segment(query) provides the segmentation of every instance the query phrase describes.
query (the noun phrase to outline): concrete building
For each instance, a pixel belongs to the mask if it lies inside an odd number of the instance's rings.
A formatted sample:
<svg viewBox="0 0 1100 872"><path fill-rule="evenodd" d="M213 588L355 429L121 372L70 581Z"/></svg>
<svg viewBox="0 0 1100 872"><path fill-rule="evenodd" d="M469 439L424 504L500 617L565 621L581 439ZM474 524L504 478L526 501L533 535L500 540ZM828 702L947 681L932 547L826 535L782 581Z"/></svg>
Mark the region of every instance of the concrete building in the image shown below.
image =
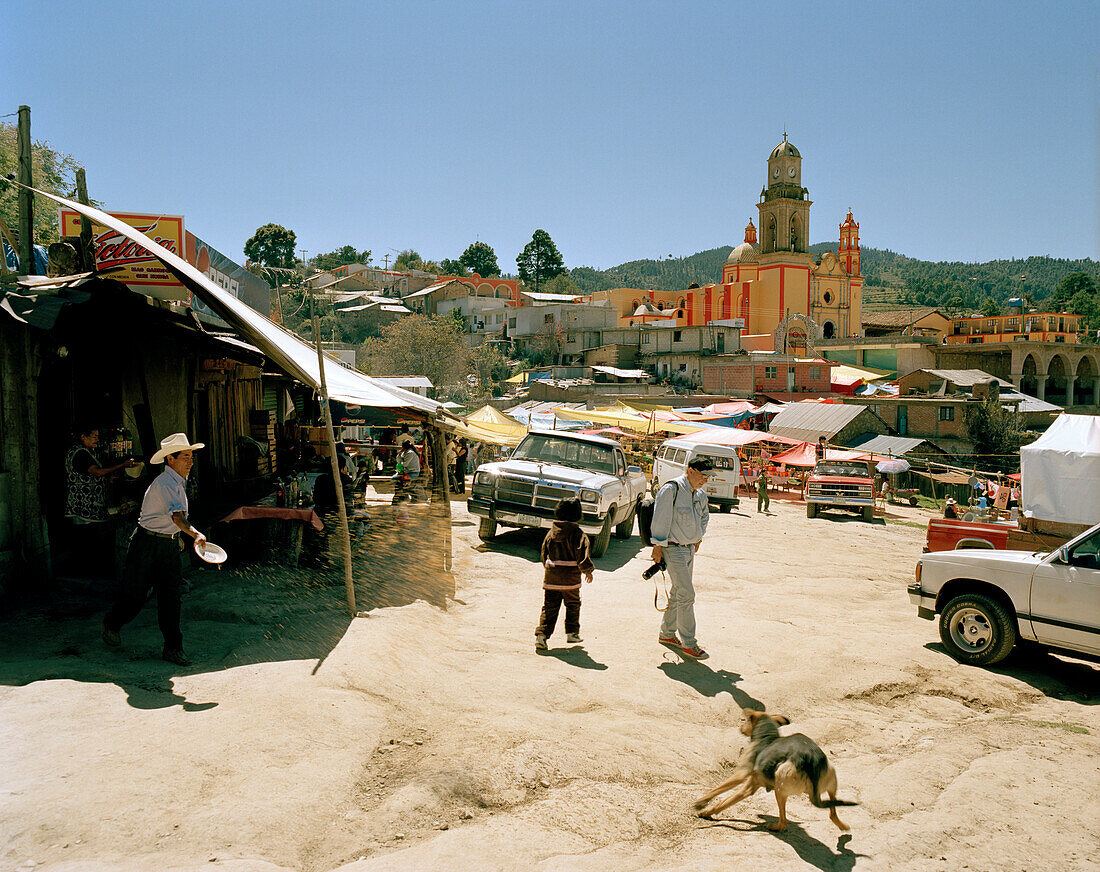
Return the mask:
<svg viewBox="0 0 1100 872"><path fill-rule="evenodd" d="M702 386L705 392L750 398L756 396L787 401L831 395L831 368L837 364L821 358L798 358L767 352L750 352L746 354L728 354L711 358L702 365Z"/></svg>
<svg viewBox="0 0 1100 872"><path fill-rule="evenodd" d="M1021 306L1005 315L989 316L977 316L951 319L951 329L944 339L947 344L964 344L968 345L1020 341L1034 341L1072 344L1076 343L1081 316L1066 313L1034 312L1024 312Z"/></svg>

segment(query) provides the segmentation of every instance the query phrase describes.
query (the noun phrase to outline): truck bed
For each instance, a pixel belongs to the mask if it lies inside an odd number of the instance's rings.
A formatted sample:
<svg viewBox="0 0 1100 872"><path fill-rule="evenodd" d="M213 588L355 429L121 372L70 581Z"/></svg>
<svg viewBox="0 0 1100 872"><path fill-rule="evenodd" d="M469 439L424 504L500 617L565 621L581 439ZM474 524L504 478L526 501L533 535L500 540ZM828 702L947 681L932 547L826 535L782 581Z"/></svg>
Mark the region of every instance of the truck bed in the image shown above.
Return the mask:
<svg viewBox="0 0 1100 872"><path fill-rule="evenodd" d="M925 552L953 550L962 542L964 547L988 547L1002 550L1049 551L1059 547L1073 537L1077 532L1060 533L1041 532L1022 529L1015 523L1003 522L973 522L956 519L933 518L929 520Z"/></svg>

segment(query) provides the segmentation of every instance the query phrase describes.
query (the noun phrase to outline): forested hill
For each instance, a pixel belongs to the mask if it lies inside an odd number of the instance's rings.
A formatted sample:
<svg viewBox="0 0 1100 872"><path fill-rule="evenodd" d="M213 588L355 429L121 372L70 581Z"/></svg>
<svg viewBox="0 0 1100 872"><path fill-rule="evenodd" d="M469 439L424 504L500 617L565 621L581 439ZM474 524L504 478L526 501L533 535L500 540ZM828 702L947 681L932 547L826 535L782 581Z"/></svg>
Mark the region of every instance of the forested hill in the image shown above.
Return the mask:
<svg viewBox="0 0 1100 872"><path fill-rule="evenodd" d="M1034 303L1050 296L1068 273L1085 272L1100 284L1100 263L1089 259L1070 260L1045 257L992 261L979 264L922 261L887 250L864 247L861 251L862 272L865 279L865 300L867 308L914 305L931 305L943 307L977 308L989 297L1001 303L1014 296L1028 296ZM682 290L693 282L703 285L720 281L722 265L731 250L730 245L681 258L633 261L605 270L579 266L570 271L571 280L585 293L618 287L629 287L658 290ZM836 241L812 245L811 251L816 254L837 249Z"/></svg>

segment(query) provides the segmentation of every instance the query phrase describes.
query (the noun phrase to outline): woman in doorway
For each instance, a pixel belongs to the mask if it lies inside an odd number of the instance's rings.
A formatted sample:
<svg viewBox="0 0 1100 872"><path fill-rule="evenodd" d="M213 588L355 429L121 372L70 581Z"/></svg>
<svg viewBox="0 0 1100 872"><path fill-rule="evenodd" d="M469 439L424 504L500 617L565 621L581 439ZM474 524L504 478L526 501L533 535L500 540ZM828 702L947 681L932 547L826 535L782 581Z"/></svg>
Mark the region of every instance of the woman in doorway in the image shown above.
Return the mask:
<svg viewBox="0 0 1100 872"><path fill-rule="evenodd" d="M86 426L77 429L76 440L65 456L67 490L65 515L72 519L75 534L73 561L74 568L103 570L109 546L114 544L108 509L108 477L122 469L138 465L131 457L111 466L103 466L96 452L99 440L98 427Z"/></svg>

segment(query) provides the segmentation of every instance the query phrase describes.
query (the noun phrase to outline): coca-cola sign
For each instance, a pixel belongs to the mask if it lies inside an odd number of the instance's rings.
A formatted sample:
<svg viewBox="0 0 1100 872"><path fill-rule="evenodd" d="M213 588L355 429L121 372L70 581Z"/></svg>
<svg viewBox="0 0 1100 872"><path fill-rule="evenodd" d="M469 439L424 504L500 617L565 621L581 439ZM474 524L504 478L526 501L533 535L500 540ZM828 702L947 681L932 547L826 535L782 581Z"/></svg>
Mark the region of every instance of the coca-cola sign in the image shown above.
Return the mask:
<svg viewBox="0 0 1100 872"><path fill-rule="evenodd" d="M139 292L162 299L178 301L190 300L190 295L170 271L138 244L109 228L93 223L92 231L96 249L96 265L99 270L111 270L110 277L122 282ZM182 216L167 216L111 212L114 217L138 230L178 256L184 256L184 220ZM61 235L66 236L80 236L82 217L75 211L60 209Z"/></svg>

